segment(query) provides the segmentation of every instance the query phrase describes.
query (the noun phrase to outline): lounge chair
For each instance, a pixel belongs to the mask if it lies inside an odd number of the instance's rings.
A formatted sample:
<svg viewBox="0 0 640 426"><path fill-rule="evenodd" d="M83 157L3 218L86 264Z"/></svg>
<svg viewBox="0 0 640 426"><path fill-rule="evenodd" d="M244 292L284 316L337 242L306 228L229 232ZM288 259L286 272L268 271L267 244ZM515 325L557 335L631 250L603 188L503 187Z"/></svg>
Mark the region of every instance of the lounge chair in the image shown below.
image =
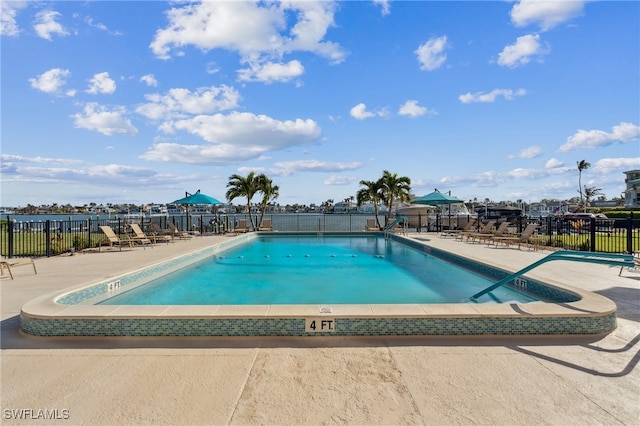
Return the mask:
<svg viewBox="0 0 640 426"><path fill-rule="evenodd" d="M442 231L441 235L440 236L442 237L453 236L457 239L459 237L464 233L472 232L471 231L474 225L476 225L476 221L474 220L469 220L463 229L453 229Z"/></svg>
<svg viewBox="0 0 640 426"><path fill-rule="evenodd" d="M239 219L234 227L233 231L235 234L244 233L248 232L249 230L246 219Z"/></svg>
<svg viewBox="0 0 640 426"><path fill-rule="evenodd" d="M3 258L0 262L0 274L4 276L4 269L6 268L12 280L14 279L14 277L11 268L21 266L28 265L32 265L35 274L37 274L36 266L33 260L29 258L25 258L9 259Z"/></svg>
<svg viewBox="0 0 640 426"><path fill-rule="evenodd" d="M533 244L531 240L533 233L538 226L537 224L529 224L523 231L519 236L497 236L491 239L491 242L494 242L496 249L501 242L507 246L514 245L518 244L518 249L520 249L521 245L525 245L536 247L536 244Z"/></svg>
<svg viewBox="0 0 640 426"><path fill-rule="evenodd" d="M273 231L273 229L271 219L263 219L261 224L258 229L260 231Z"/></svg>
<svg viewBox="0 0 640 426"><path fill-rule="evenodd" d="M638 257L634 256L633 261L634 261L634 265L632 269L632 270L639 269L640 269L640 257ZM618 276L620 276L621 275L624 268L624 266L622 266L619 272Z"/></svg>
<svg viewBox="0 0 640 426"><path fill-rule="evenodd" d="M377 225L376 220L377 219L367 219L366 222L366 226L365 230L368 231L380 231L380 227Z"/></svg>
<svg viewBox="0 0 640 426"><path fill-rule="evenodd" d="M190 236L188 232L179 230L172 222L167 222L167 225L171 234L174 238L176 237L180 239L188 239L192 237Z"/></svg>
<svg viewBox="0 0 640 426"><path fill-rule="evenodd" d="M100 226L101 231L104 233L107 238L107 243L108 241L110 247L117 245L121 251L123 243L127 245L133 250L133 240L128 237L124 239L119 238L111 227L106 225L104 226ZM101 251L102 243L99 246L99 251Z"/></svg>
<svg viewBox="0 0 640 426"><path fill-rule="evenodd" d="M494 232L485 234L478 234L474 236L473 242L477 241L480 243L484 241L489 241L494 238L505 236L505 234L510 223L504 220L497 228Z"/></svg>
<svg viewBox="0 0 640 426"><path fill-rule="evenodd" d="M173 232L168 229L162 229L159 223L151 222L148 227L149 231L149 235L153 241L154 240L172 241L173 243L174 237Z"/></svg>
<svg viewBox="0 0 640 426"><path fill-rule="evenodd" d="M465 232L461 233L461 241L464 236L465 237L467 241L472 240L473 241L477 235L488 235L492 234L492 230L495 225L496 221L494 220L489 220L483 227L479 232Z"/></svg>
<svg viewBox="0 0 640 426"><path fill-rule="evenodd" d="M134 239L133 237L134 242L139 242L142 244L147 244L155 243L159 241L163 241L169 243L171 237L167 235L157 235L151 234L148 236L144 233L138 224L134 223L130 225L130 226L135 235Z"/></svg>

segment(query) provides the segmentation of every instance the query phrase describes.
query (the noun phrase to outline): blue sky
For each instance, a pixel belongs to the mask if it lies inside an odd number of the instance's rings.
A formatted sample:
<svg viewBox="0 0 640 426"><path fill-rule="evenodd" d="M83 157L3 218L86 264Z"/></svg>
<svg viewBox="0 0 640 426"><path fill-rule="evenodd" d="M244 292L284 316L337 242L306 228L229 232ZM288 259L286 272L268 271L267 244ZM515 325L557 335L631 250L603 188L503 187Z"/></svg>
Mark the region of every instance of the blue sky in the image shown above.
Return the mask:
<svg viewBox="0 0 640 426"><path fill-rule="evenodd" d="M265 173L280 187L279 204L319 204L328 199L339 201L356 194L360 180L375 180L386 170L411 178L414 195L423 195L437 188L464 199L536 201L545 198L567 199L578 195L577 161L585 160L592 164L582 177L583 185L600 188L607 197L617 197L624 191L624 171L640 168L640 2L524 1L513 2L357 1L341 2L106 2L2 2L1 69L2 205L117 203L165 203L198 189L223 200L230 174Z"/></svg>

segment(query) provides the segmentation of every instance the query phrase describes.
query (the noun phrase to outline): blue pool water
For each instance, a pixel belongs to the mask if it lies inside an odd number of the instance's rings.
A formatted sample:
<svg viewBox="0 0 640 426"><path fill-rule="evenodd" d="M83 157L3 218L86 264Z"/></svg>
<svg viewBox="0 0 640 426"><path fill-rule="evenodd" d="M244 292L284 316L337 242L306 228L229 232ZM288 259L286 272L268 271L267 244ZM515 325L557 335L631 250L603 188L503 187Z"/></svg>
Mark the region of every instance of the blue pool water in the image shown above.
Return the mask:
<svg viewBox="0 0 640 426"><path fill-rule="evenodd" d="M419 251L399 242L375 236L272 236L262 236L148 283L105 300L100 304L121 305L245 305L278 304L398 304L467 303L471 295L495 282L480 275ZM536 299L503 287L493 292L494 300L500 302L513 301L528 302Z"/></svg>

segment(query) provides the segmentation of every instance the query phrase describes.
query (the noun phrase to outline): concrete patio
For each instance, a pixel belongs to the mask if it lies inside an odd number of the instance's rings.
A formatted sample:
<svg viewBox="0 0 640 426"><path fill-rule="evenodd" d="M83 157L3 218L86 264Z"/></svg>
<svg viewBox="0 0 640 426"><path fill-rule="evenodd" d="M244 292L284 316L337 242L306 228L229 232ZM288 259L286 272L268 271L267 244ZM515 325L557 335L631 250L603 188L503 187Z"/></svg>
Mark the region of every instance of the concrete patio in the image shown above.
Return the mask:
<svg viewBox="0 0 640 426"><path fill-rule="evenodd" d="M560 261L546 264L530 273L533 278L559 281L598 293L615 301L618 307L618 328L607 336L574 337L372 338L47 338L24 335L19 328L20 306L37 296L144 266L233 237L229 236L207 236L141 249L77 254L36 260L38 275L29 267L14 268L14 281L3 275L1 286L1 390L2 424L170 424L416 424L583 425L587 424L640 425L640 272L625 270L619 278L617 267ZM487 247L423 233L409 236L433 246L514 271L542 258L546 252Z"/></svg>

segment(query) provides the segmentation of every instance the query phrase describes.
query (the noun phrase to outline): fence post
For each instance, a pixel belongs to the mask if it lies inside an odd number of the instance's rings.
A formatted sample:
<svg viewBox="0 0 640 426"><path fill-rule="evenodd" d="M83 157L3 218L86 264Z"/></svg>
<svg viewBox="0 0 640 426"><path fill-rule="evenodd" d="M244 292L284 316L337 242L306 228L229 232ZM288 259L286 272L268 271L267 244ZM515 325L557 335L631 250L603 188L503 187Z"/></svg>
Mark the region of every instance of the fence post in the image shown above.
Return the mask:
<svg viewBox="0 0 640 426"><path fill-rule="evenodd" d="M46 220L45 223L45 230L46 246L46 256L49 257L51 256L51 237L50 220Z"/></svg>
<svg viewBox="0 0 640 426"><path fill-rule="evenodd" d="M590 245L590 251L595 253L596 249L596 218L592 217L591 219L590 217L590 240L591 238Z"/></svg>
<svg viewBox="0 0 640 426"><path fill-rule="evenodd" d="M8 252L7 254L8 258L13 258L14 254L14 226L15 222L11 220L10 216L7 216L7 222L8 236L7 234L8 242Z"/></svg>
<svg viewBox="0 0 640 426"><path fill-rule="evenodd" d="M633 211L631 211L628 219L626 233L626 243L627 253L629 254L633 254Z"/></svg>
<svg viewBox="0 0 640 426"><path fill-rule="evenodd" d="M88 248L92 248L92 243L91 239L92 231L93 228L91 219L90 216L88 220L87 235L87 246ZM97 223L99 226L99 218L97 218Z"/></svg>

